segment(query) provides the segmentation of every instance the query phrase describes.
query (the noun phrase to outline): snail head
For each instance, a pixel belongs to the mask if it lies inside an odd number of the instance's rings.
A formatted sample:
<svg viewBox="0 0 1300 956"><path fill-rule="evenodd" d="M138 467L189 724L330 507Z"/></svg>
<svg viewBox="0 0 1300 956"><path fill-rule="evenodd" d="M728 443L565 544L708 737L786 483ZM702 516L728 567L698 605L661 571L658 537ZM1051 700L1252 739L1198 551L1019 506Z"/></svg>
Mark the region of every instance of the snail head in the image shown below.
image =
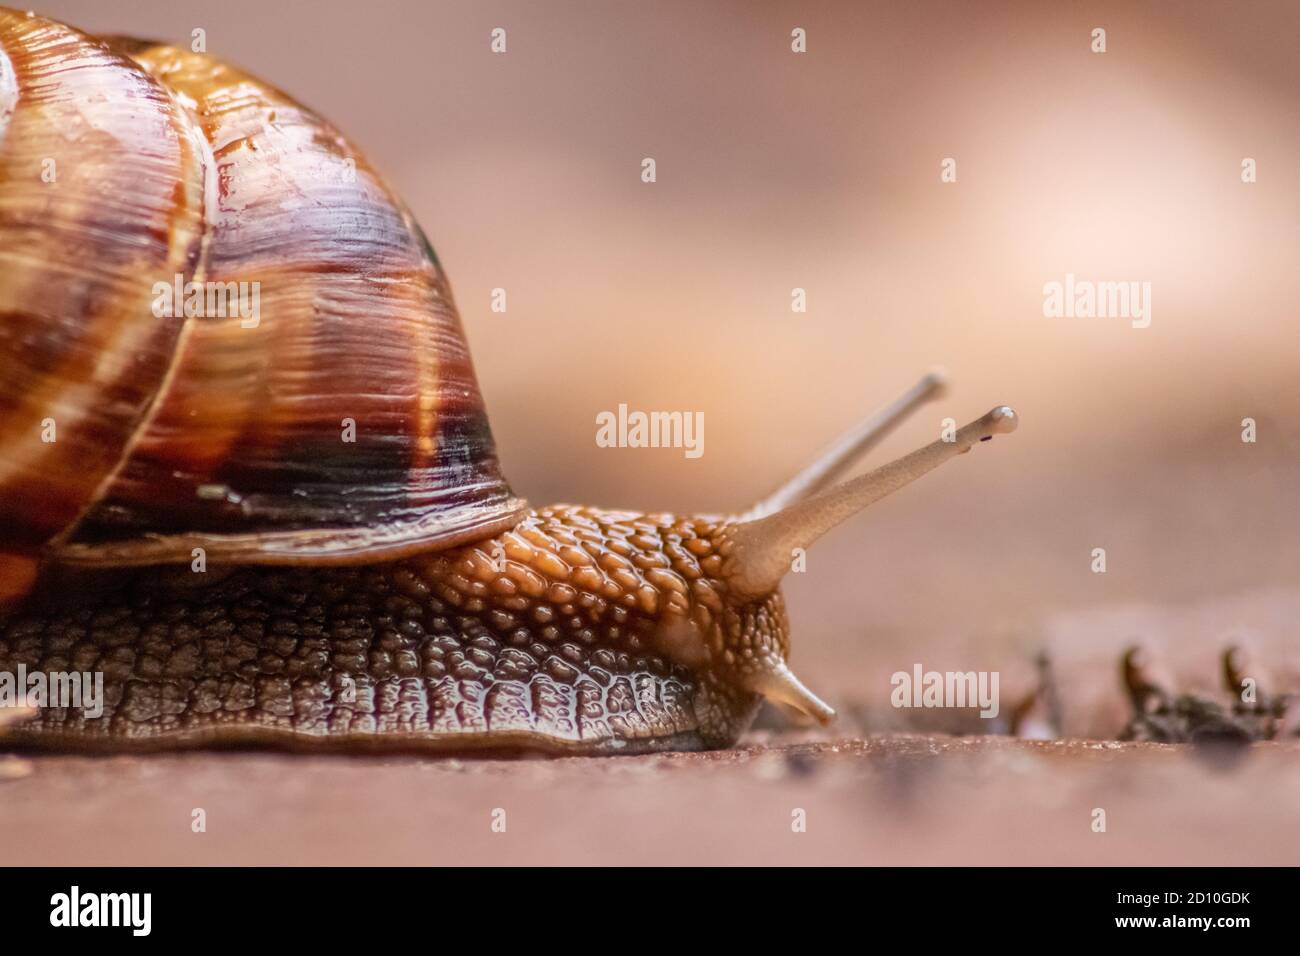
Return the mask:
<svg viewBox="0 0 1300 956"><path fill-rule="evenodd" d="M742 688L826 724L834 715L833 709L803 685L788 666L788 624L779 587L782 580L802 559L807 549L821 536L875 502L992 437L1015 430L1018 420L1012 408L999 405L978 419L897 460L839 484L831 484L864 452L875 445L917 406L942 394L946 386L942 373L932 371L903 396L853 429L779 490L741 515L719 520L712 535L720 562L711 589L722 597L722 611L707 616L708 627L701 632L698 620L666 620L661 629L662 640L674 657L709 670L728 686Z"/></svg>

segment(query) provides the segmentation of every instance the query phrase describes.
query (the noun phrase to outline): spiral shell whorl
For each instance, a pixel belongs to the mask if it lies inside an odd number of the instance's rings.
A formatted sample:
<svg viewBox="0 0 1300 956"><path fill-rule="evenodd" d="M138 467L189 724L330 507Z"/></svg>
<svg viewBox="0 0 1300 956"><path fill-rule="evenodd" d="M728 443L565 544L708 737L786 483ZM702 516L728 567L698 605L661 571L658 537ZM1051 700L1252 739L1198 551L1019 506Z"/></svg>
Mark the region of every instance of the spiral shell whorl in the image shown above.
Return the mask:
<svg viewBox="0 0 1300 956"><path fill-rule="evenodd" d="M0 516L19 516L32 549L53 538L52 554L69 564L120 565L186 561L197 546L214 559L243 563L349 563L385 559L469 541L511 527L525 510L500 473L490 429L448 283L415 220L357 151L329 124L276 89L206 54L131 39L98 40L42 19L0 10L0 125L0 369ZM256 292L256 314L207 314L214 288ZM158 312L158 288L199 288L198 313ZM42 443L39 423L49 418L61 429L56 444ZM42 182L40 160L47 152L56 160L57 181Z"/></svg>
<svg viewBox="0 0 1300 956"><path fill-rule="evenodd" d="M70 27L0 9L0 523L6 527L6 547L33 551L80 516L114 468L166 375L181 327L152 317L148 285L139 277L191 271L202 226L202 194L193 174L197 162L176 104L140 70Z"/></svg>

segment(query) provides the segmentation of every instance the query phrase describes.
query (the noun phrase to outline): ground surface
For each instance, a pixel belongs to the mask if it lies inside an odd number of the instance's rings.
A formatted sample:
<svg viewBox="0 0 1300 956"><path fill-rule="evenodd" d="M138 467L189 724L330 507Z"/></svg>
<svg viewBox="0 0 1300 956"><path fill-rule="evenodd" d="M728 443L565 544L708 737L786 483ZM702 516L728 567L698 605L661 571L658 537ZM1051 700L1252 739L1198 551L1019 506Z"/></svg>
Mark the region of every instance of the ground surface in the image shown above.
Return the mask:
<svg viewBox="0 0 1300 956"><path fill-rule="evenodd" d="M1297 864L1300 858L1300 744L1257 744L1234 763L1210 759L1183 746L1078 741L1055 743L906 733L841 739L759 734L744 746L725 752L642 757L496 761L409 758L347 759L256 753L199 753L161 757L36 757L25 776L0 784L0 846L9 865L74 864L671 864L1036 864ZM195 807L206 812L206 833L193 833L190 824ZM1096 808L1105 810L1106 832L1092 832ZM795 810L806 812L806 832L792 832ZM496 809L505 810L505 833L491 829Z"/></svg>

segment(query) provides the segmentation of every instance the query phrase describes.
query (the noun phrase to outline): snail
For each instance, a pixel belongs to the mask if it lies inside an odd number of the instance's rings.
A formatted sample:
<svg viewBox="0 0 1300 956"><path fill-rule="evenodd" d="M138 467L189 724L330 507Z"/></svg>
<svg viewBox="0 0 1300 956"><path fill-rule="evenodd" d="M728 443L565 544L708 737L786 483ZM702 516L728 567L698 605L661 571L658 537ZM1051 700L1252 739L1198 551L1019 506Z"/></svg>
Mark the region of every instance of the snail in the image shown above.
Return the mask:
<svg viewBox="0 0 1300 956"><path fill-rule="evenodd" d="M854 461L945 385L937 372L854 429L774 494L737 515L672 516L567 505L531 508L503 478L460 321L441 264L408 210L339 131L285 94L213 56L155 42L95 37L33 14L0 10L0 583L0 673L102 674L102 714L53 702L5 737L18 745L94 752L248 745L293 749L625 753L732 746L766 699L825 723L834 715L789 669L788 623L779 585L797 553L869 504L1018 422L1005 405L895 462L837 484ZM247 285L256 291L258 309L220 308Z"/></svg>

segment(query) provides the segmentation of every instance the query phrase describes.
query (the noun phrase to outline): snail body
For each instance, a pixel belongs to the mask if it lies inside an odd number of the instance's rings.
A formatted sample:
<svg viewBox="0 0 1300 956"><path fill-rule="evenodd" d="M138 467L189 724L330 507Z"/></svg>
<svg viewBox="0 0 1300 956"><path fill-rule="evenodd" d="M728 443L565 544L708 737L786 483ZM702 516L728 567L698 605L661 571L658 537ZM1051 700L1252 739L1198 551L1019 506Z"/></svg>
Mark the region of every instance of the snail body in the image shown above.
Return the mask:
<svg viewBox="0 0 1300 956"><path fill-rule="evenodd" d="M107 690L101 716L43 710L38 722L18 732L52 747L149 749L202 744L254 743L296 749L518 749L595 752L726 746L748 725L760 695L738 688L725 659L710 667L706 650L660 630L660 622L678 614L691 628L728 636L733 650L784 657L786 629L779 593L740 612L727 608L706 571L722 561L713 527L702 522L559 506L531 512L511 531L483 542L395 561L352 567L242 567L195 586L188 568L162 579L154 568L114 573L102 599L43 612L40 601L0 636L0 659L24 660L29 672L103 671Z"/></svg>
<svg viewBox="0 0 1300 956"><path fill-rule="evenodd" d="M518 750L592 753L729 746L745 730L764 697L824 722L834 713L788 670L789 630L779 586L794 552L863 507L1017 421L1005 406L894 463L823 491L863 452L942 386L934 375L853 431L776 494L740 515L681 517L568 506L531 509L504 480L449 284L416 221L342 134L285 94L211 56L133 39L97 39L50 20L0 8L0 602L0 672L102 672L104 713L52 705L6 736L19 744L89 751L248 744L304 749ZM260 314L206 314L205 289L224 295L242 284L257 290Z"/></svg>

